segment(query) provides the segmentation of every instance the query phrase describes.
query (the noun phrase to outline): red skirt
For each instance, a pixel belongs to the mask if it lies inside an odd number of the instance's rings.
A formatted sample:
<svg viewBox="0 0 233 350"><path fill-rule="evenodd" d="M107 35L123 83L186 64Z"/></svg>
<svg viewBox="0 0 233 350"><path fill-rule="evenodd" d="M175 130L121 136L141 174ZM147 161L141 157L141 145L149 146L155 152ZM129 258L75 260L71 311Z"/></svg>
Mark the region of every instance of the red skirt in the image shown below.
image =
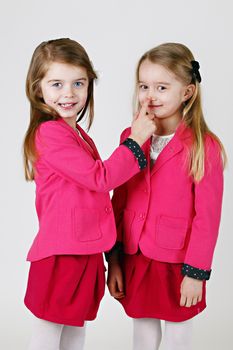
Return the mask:
<svg viewBox="0 0 233 350"><path fill-rule="evenodd" d="M27 288L24 302L26 306L36 317L56 323L73 326L83 326L85 321L95 319L96 317L100 302L104 294L105 286L105 269L102 254L97 254L93 255L56 255L38 261L32 262L30 268Z"/></svg>
<svg viewBox="0 0 233 350"><path fill-rule="evenodd" d="M203 284L203 290L202 301L194 305L189 308L180 306L180 289L181 283L184 277L181 273L182 264L178 264L161 262L150 259L142 255L142 253L138 253L134 255L124 255L122 264L124 273L125 285L125 296L123 299L119 300L123 306L127 315L133 318L154 318L174 322L181 322L190 319L205 309L206 305L205 297L206 285L205 280Z"/></svg>

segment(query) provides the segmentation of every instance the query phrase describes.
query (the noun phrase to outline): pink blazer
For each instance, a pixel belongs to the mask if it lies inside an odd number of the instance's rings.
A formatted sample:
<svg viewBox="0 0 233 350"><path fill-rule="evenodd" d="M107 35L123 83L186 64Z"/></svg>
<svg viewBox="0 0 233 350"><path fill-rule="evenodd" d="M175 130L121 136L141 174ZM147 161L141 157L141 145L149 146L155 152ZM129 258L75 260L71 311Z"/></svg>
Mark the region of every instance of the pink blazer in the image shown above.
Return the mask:
<svg viewBox="0 0 233 350"><path fill-rule="evenodd" d="M109 250L115 242L116 238L115 222L110 199L108 192L121 184L140 171L137 161L132 152L124 145L119 146L106 161L102 161L91 138L78 126L79 130L85 141L61 118L56 121L48 121L41 124L36 133L36 146L39 156L35 166L36 172L35 182L36 186L36 207L39 223L39 230L28 253L27 260L34 261L56 254L92 254Z"/></svg>
<svg viewBox="0 0 233 350"><path fill-rule="evenodd" d="M188 174L186 163L188 146L192 139L191 131L181 123L172 139L160 154L152 168L148 167L131 179L125 184L116 189L112 200L118 232L118 241L122 241L124 245L124 251L129 254L135 254L139 247L143 254L148 257L159 261L175 263L184 263L200 269L209 270L211 266L214 250L218 234L220 220L223 188L223 170L219 146L210 136L206 136L205 144L206 156L205 173L204 178L197 184ZM149 161L150 141L146 141L143 147ZM121 142L129 135L131 129L127 129L122 133Z"/></svg>

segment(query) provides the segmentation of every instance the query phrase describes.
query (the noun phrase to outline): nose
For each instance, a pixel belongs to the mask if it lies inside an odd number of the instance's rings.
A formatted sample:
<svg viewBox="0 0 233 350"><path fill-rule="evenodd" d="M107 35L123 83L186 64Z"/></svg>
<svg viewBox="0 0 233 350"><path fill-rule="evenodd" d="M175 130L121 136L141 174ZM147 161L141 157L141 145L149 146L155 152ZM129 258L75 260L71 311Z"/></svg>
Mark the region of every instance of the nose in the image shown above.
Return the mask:
<svg viewBox="0 0 233 350"><path fill-rule="evenodd" d="M73 87L69 85L70 86L66 86L64 90L64 97L66 98L70 98L74 97L74 94Z"/></svg>
<svg viewBox="0 0 233 350"><path fill-rule="evenodd" d="M148 91L148 96L147 97L151 100L156 100L156 96L155 91L153 88L150 88Z"/></svg>

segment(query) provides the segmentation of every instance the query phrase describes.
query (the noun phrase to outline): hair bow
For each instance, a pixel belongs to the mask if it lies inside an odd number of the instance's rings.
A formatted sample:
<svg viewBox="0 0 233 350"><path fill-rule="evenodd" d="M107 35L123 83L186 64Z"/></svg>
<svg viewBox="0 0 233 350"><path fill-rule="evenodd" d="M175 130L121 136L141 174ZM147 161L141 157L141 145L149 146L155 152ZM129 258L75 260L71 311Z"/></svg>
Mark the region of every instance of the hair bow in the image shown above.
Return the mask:
<svg viewBox="0 0 233 350"><path fill-rule="evenodd" d="M200 83L202 79L201 80L201 76L199 70L200 66L198 61L193 60L192 62L191 60L192 69L192 73L193 75L199 83Z"/></svg>

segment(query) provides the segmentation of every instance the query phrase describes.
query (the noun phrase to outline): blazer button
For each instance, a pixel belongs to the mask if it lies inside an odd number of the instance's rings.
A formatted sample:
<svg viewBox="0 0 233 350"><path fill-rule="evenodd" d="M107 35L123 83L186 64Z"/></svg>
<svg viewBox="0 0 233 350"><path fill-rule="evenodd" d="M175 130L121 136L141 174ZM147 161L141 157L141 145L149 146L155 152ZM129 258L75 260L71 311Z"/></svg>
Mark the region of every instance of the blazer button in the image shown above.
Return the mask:
<svg viewBox="0 0 233 350"><path fill-rule="evenodd" d="M140 213L139 216L140 219L143 220L145 219L145 213Z"/></svg>
<svg viewBox="0 0 233 350"><path fill-rule="evenodd" d="M112 208L111 207L105 207L105 212L109 214L110 212L111 214Z"/></svg>

